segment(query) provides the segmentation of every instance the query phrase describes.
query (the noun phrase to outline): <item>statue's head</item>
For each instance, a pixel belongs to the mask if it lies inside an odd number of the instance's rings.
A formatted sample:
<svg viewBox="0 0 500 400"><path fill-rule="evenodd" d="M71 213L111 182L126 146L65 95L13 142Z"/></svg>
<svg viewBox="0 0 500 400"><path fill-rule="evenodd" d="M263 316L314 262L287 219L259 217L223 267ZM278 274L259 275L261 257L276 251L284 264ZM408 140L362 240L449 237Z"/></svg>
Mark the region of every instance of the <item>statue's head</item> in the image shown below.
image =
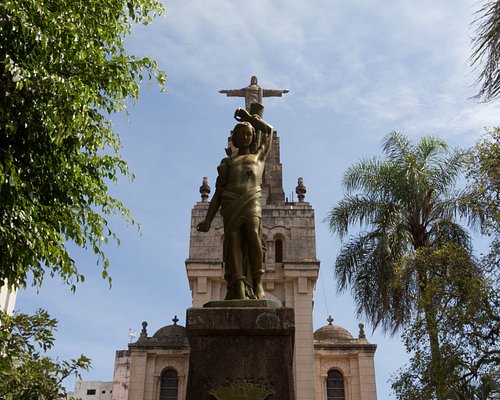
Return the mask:
<svg viewBox="0 0 500 400"><path fill-rule="evenodd" d="M256 135L255 129L253 127L249 122L243 121L245 122L239 122L234 128L232 132L231 140L233 144L236 148L249 147L255 139Z"/></svg>
<svg viewBox="0 0 500 400"><path fill-rule="evenodd" d="M252 76L251 79L251 80L250 84L253 85L257 85L258 83L257 78L256 76Z"/></svg>

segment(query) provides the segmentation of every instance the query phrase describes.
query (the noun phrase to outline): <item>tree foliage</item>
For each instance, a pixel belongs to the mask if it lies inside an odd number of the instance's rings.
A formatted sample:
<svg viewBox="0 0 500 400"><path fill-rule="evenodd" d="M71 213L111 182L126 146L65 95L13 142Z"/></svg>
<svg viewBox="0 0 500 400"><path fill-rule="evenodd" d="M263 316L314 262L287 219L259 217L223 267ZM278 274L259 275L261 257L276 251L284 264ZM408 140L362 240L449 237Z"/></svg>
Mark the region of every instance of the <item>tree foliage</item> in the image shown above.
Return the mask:
<svg viewBox="0 0 500 400"><path fill-rule="evenodd" d="M464 167L465 153L461 151L448 152L446 143L434 137L425 137L416 145L399 132L393 132L384 139L385 159L364 159L350 167L344 174L343 183L346 193L343 199L331 209L327 217L332 231L343 239L358 224L362 230L351 237L343 246L336 260L335 269L340 291L351 288L356 301L358 313L366 316L376 328L380 323L384 329L394 332L411 317L423 277L418 275L417 269L411 269L402 274L400 261L420 247L438 247L445 242L456 242L467 248L470 244L468 234L455 220L456 215L467 215L467 205L453 191L455 182Z"/></svg>
<svg viewBox="0 0 500 400"><path fill-rule="evenodd" d="M477 83L481 86L476 98L488 101L496 99L500 94L500 0L486 0L478 11L478 17L475 22L476 26L476 35L473 40L473 44L475 48L470 58L472 65L480 69L480 71Z"/></svg>
<svg viewBox="0 0 500 400"><path fill-rule="evenodd" d="M496 237L500 236L500 128L496 127L488 130L478 141L470 153L468 161L468 171L467 176L468 180L469 200L473 205L477 215L481 209L483 218L481 221L481 227L484 234Z"/></svg>
<svg viewBox="0 0 500 400"><path fill-rule="evenodd" d="M55 400L63 398L66 394L62 381L69 376L73 375L79 378L81 372L89 368L90 360L84 356L68 361L58 361L47 356L46 352L52 348L54 344L53 332L57 327L57 321L49 316L45 310L37 310L34 315L19 314L15 316L10 316L0 309L0 398L7 400L25 400L40 399Z"/></svg>
<svg viewBox="0 0 500 400"><path fill-rule="evenodd" d="M164 9L157 0L5 0L0 3L0 287L3 282L15 287L29 283L41 285L45 271L59 276L74 288L75 283L83 279L68 251L68 242L95 252L106 279L108 262L102 250L104 244L116 236L108 225L108 217L117 214L134 223L123 203L108 194L108 185L122 175L130 176L127 165L118 153L120 146L119 136L113 129L110 115L123 109L128 98L137 98L143 74L163 85L165 76L154 61L128 54L123 43L134 23L147 24Z"/></svg>
<svg viewBox="0 0 500 400"><path fill-rule="evenodd" d="M461 400L477 400L500 399L500 353L498 346L500 331L500 290L498 268L500 261L499 241L500 171L498 162L500 158L499 129L495 128L487 131L467 156L467 172L468 184L462 201L468 203L472 222L479 222L482 232L491 237L490 250L479 262L475 262L464 249L448 243L438 249L422 248L402 261L402 270L411 269L426 271L427 280L413 317L403 335L406 350L413 355L409 363L393 377L392 386L399 400L434 399L436 380L443 382L446 399ZM434 362L431 350L425 312L431 306L434 311L436 332L441 356L437 368L433 368Z"/></svg>
<svg viewBox="0 0 500 400"><path fill-rule="evenodd" d="M404 260L405 267L416 268L425 272L429 278L410 324L403 334L403 338L406 350L413 355L410 361L394 378L392 385L398 399L403 400L434 399L436 373L447 388L446 399L465 400L487 399L484 394L500 396L499 378L500 352L497 345L500 334L500 296L498 290L498 282L494 282L489 275L484 273L482 266L471 259L466 250L454 244L448 244L439 249L425 248L418 249L415 254ZM433 370L433 366L425 313L429 303L433 305L441 356L439 368Z"/></svg>
<svg viewBox="0 0 500 400"><path fill-rule="evenodd" d="M425 264L419 265L420 252L436 252L452 243L462 250L466 259L472 263L470 239L466 230L457 222L460 218L481 219L472 208L466 195L455 190L455 183L465 168L466 153L459 150L449 151L445 142L434 137L424 137L416 144L398 132L391 132L384 140L385 159L374 158L362 160L349 168L344 174L343 183L346 193L343 199L331 209L328 215L331 230L342 238L357 227L361 230L344 243L336 260L335 268L339 290L351 289L356 302L358 314L362 314L376 327L380 324L385 330L394 334L402 327L407 327L415 323L415 318L421 317L422 332L426 335L426 358L433 396L423 398L445 400L447 379L441 373L446 352L440 345L439 336L440 332L438 304L426 300L439 280L440 274Z"/></svg>

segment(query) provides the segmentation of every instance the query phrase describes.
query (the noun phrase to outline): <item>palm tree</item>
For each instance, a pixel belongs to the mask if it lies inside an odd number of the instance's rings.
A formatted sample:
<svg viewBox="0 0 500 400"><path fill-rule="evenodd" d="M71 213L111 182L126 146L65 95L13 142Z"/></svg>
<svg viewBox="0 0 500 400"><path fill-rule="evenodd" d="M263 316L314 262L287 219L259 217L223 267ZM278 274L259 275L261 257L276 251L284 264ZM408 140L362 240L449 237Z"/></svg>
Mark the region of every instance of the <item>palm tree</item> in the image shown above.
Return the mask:
<svg viewBox="0 0 500 400"><path fill-rule="evenodd" d="M465 229L456 222L457 217L467 216L469 210L462 200L463 196L457 196L453 190L464 166L465 154L460 151L448 152L446 142L433 137L425 137L416 145L401 133L393 132L385 137L383 144L385 159L364 159L350 167L344 174L343 185L346 191L345 197L331 209L327 217L331 231L344 240L350 228L360 229L344 243L336 260L335 269L339 290L351 289L355 299L358 315L363 315L376 327L380 325L392 334L411 320L429 279L428 272L412 267L408 260L420 248L438 248L448 242L457 243L465 248L470 249L470 239ZM431 304L426 304L424 313L431 351L432 363L438 373L441 359L435 317ZM436 377L437 399L444 399L446 388Z"/></svg>

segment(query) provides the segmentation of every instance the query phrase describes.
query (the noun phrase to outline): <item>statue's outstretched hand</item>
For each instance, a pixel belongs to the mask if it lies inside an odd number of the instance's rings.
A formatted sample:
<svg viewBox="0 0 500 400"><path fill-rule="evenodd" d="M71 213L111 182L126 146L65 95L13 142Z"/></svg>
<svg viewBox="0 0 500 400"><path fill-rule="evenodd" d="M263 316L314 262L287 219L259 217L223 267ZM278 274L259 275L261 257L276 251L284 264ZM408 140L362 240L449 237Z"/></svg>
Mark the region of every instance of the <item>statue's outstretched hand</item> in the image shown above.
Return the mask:
<svg viewBox="0 0 500 400"><path fill-rule="evenodd" d="M197 228L198 231L203 232L208 232L210 228L211 223L205 220L198 224L196 228Z"/></svg>

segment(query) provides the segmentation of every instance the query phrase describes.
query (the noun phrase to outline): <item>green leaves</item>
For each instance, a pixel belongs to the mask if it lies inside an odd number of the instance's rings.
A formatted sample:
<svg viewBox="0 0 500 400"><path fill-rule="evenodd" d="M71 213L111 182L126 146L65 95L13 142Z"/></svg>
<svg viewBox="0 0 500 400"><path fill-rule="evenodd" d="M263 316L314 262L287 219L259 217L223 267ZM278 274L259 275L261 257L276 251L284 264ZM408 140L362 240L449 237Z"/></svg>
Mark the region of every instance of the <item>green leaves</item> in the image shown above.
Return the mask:
<svg viewBox="0 0 500 400"><path fill-rule="evenodd" d="M64 398L66 391L61 384L64 379L71 375L80 378L80 372L90 369L90 360L84 356L68 361L56 361L47 356L46 352L52 348L54 344L53 332L57 327L57 321L49 316L47 312L40 309L33 315L21 314L10 316L0 310L0 398L8 400L55 399Z"/></svg>
<svg viewBox="0 0 500 400"><path fill-rule="evenodd" d="M417 250L414 255L405 259L404 266L418 270L426 279L426 285L422 293L413 319L403 334L406 350L413 355L410 361L394 378L391 384L399 400L415 400L423 398L434 398L436 380L440 380L447 391L446 398L476 400L496 397L481 397L479 388L488 389L491 396L499 394L497 345L500 333L500 317L498 313L500 302L498 291L482 265L472 260L468 251L455 244L449 243L438 249L424 248ZM434 332L439 342L440 352L439 368L433 367L434 358L430 350L428 335L429 328L426 313L428 308L433 308Z"/></svg>
<svg viewBox="0 0 500 400"><path fill-rule="evenodd" d="M127 99L138 97L140 81L145 71L150 81L155 80L162 86L165 81L165 73L159 69L155 61L127 54L123 42L133 23L149 23L153 17L164 11L161 3L153 0L137 0L133 1L5 0L0 5L0 137L0 284L7 283L12 286L41 285L45 272L59 276L72 287L83 279L68 251L68 243L93 250L103 270L103 278L109 279L106 270L108 262L101 247L117 237L108 226L108 216L119 215L130 223L134 223L129 212L122 203L108 194L108 184L117 182L121 174L131 178L126 162L119 155L120 141L110 118L111 114L124 110Z"/></svg>
<svg viewBox="0 0 500 400"><path fill-rule="evenodd" d="M498 160L500 159L500 128L496 127L486 131L484 135L478 141L470 153L468 160L468 172L467 176L469 184L468 191L463 200L472 204L473 219L479 222L483 233L489 235L494 235L498 237L500 234L500 165Z"/></svg>
<svg viewBox="0 0 500 400"><path fill-rule="evenodd" d="M164 86L165 74L154 61L147 58L141 59L127 53L123 43L134 22L146 24L163 11L161 4L154 0L89 0L83 1L61 0L4 0L0 4L0 286L7 284L12 287L42 284L45 275L58 276L75 291L76 284L84 280L68 250L70 243L94 252L102 270L100 274L112 284L107 271L109 264L102 247L111 239L119 241L107 222L110 216L118 215L133 224L133 219L123 203L108 194L108 184L117 182L122 175L132 178L126 163L119 155L120 141L110 118L112 114L124 110L126 100L137 98L143 74ZM66 393L60 382L70 375L89 368L89 360L83 356L71 361L54 361L44 353L53 347L56 321L40 309L33 317L22 314L12 317L0 312L0 399L62 398Z"/></svg>

